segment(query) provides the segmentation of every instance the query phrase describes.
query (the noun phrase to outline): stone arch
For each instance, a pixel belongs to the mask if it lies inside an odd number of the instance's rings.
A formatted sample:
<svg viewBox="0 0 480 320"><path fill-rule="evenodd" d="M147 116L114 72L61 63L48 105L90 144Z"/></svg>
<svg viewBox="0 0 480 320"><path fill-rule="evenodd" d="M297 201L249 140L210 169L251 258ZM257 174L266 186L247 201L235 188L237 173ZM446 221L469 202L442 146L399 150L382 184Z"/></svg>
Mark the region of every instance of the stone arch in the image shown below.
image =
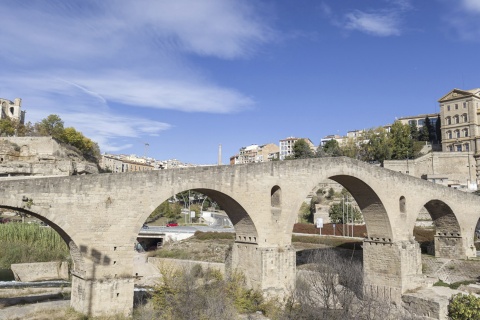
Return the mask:
<svg viewBox="0 0 480 320"><path fill-rule="evenodd" d="M393 237L390 221L386 210L381 200L377 194L367 183L360 179L349 175L336 175L328 177L329 179L336 181L348 190L358 204L363 215L367 230L368 239L374 241L391 242Z"/></svg>
<svg viewBox="0 0 480 320"><path fill-rule="evenodd" d="M236 241L252 243L258 243L258 235L257 230L250 216L244 208L234 199L228 195L217 190L201 188L194 188L189 190L200 192L218 203L225 211L234 226L236 234Z"/></svg>
<svg viewBox="0 0 480 320"><path fill-rule="evenodd" d="M26 209L12 206L4 205L0 205L0 208L16 211L30 215L44 222L56 232L60 235L60 236L65 242L69 248L73 264L73 267L70 273L74 273L78 275L85 276L86 273L85 268L85 261L83 255L77 245L66 231L62 228L52 221L37 213Z"/></svg>
<svg viewBox="0 0 480 320"><path fill-rule="evenodd" d="M437 199L434 199L427 202L424 206L431 217L435 228L434 243L435 257L452 258L462 258L465 254L465 250L463 246L461 230L458 220L450 206L441 200Z"/></svg>

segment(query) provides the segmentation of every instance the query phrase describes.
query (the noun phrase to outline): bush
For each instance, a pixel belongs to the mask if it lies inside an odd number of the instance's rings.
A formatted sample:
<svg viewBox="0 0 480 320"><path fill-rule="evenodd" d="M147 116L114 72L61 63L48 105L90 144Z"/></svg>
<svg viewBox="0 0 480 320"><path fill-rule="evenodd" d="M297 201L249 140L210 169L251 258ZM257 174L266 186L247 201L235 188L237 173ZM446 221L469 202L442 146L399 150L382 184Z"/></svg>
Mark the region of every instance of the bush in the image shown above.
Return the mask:
<svg viewBox="0 0 480 320"><path fill-rule="evenodd" d="M448 307L448 316L453 320L463 320L480 319L480 298L474 296L470 294L466 295L460 293L451 297Z"/></svg>
<svg viewBox="0 0 480 320"><path fill-rule="evenodd" d="M194 235L197 240L216 240L221 239L230 240L234 240L235 238L235 233L229 232L206 232L196 231Z"/></svg>

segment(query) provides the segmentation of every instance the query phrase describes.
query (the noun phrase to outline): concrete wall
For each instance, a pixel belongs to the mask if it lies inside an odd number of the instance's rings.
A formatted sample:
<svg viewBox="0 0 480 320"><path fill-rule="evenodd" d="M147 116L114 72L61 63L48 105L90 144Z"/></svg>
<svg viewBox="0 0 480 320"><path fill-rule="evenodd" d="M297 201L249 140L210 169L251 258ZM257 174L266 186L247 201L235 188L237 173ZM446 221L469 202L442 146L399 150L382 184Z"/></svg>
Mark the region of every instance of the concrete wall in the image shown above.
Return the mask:
<svg viewBox="0 0 480 320"><path fill-rule="evenodd" d="M26 282L30 282L52 280L69 280L69 270L67 262L42 262L40 263L33 263L11 264L11 270L13 271L14 275L16 281Z"/></svg>

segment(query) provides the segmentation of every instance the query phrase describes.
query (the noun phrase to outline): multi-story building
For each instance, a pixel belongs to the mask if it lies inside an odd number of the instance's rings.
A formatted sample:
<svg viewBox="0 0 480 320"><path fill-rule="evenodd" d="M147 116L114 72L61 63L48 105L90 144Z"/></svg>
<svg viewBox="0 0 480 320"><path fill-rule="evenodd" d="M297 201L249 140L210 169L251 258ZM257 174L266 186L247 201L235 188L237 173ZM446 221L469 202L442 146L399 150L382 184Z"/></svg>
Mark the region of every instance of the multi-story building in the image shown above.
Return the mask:
<svg viewBox="0 0 480 320"><path fill-rule="evenodd" d="M443 151L452 152L472 152L479 156L480 146L480 123L479 119L480 109L480 88L467 90L454 89L444 96L438 101L440 104L440 114L442 121L441 129L442 139L442 147Z"/></svg>
<svg viewBox="0 0 480 320"><path fill-rule="evenodd" d="M340 145L343 143L344 139L345 138L339 135L328 135L321 139L320 144L323 147L328 141L333 140L338 141L336 142Z"/></svg>
<svg viewBox="0 0 480 320"><path fill-rule="evenodd" d="M239 153L237 155L230 157L230 164L237 164L252 163L272 161L279 158L279 148L276 144L270 143L263 145L256 145L256 144L245 147L240 148Z"/></svg>
<svg viewBox="0 0 480 320"><path fill-rule="evenodd" d="M403 124L414 125L418 128L416 129L421 129L424 125L425 124L425 120L428 116L431 126L435 127L439 114L440 113L434 113L430 114L422 114L415 116L410 116L398 118L397 121L399 121Z"/></svg>
<svg viewBox="0 0 480 320"><path fill-rule="evenodd" d="M438 100L440 108L442 143L442 150L445 152L467 152L470 159L470 154L473 154L476 170L476 180L480 179L480 88L468 90L454 89Z"/></svg>
<svg viewBox="0 0 480 320"><path fill-rule="evenodd" d="M18 121L23 124L25 120L25 111L21 111L21 100L20 98L16 98L13 102L9 100L1 98L0 97L1 112L0 119L8 119L6 118L12 119Z"/></svg>
<svg viewBox="0 0 480 320"><path fill-rule="evenodd" d="M303 138L289 137L287 138L279 141L279 156L280 160L284 160L285 158L293 155L294 150L293 148L296 141L303 139L308 144L313 152L317 151L315 146L309 138Z"/></svg>

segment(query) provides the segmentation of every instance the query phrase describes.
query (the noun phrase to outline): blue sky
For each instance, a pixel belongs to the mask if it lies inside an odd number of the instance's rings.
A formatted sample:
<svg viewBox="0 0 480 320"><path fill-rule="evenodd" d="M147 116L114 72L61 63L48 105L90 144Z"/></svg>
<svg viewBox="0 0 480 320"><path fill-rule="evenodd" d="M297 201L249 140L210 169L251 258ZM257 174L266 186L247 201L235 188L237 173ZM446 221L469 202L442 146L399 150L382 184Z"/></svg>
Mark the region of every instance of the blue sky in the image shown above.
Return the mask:
<svg viewBox="0 0 480 320"><path fill-rule="evenodd" d="M398 0L282 0L205 0L71 1L55 0L1 0L2 22L0 32L0 97L12 100L19 96L28 121L36 122L51 114L58 114L68 126L72 126L100 144L102 152L144 155L146 143L150 144L146 155L162 160L174 158L194 164L216 164L218 145L222 144L223 164L242 147L254 144L276 143L289 136L308 137L316 144L327 134L344 134L349 130L369 128L393 122L396 117L438 112L437 100L453 88L470 89L480 87L478 64L480 53L480 0L440 0L420 1Z"/></svg>

